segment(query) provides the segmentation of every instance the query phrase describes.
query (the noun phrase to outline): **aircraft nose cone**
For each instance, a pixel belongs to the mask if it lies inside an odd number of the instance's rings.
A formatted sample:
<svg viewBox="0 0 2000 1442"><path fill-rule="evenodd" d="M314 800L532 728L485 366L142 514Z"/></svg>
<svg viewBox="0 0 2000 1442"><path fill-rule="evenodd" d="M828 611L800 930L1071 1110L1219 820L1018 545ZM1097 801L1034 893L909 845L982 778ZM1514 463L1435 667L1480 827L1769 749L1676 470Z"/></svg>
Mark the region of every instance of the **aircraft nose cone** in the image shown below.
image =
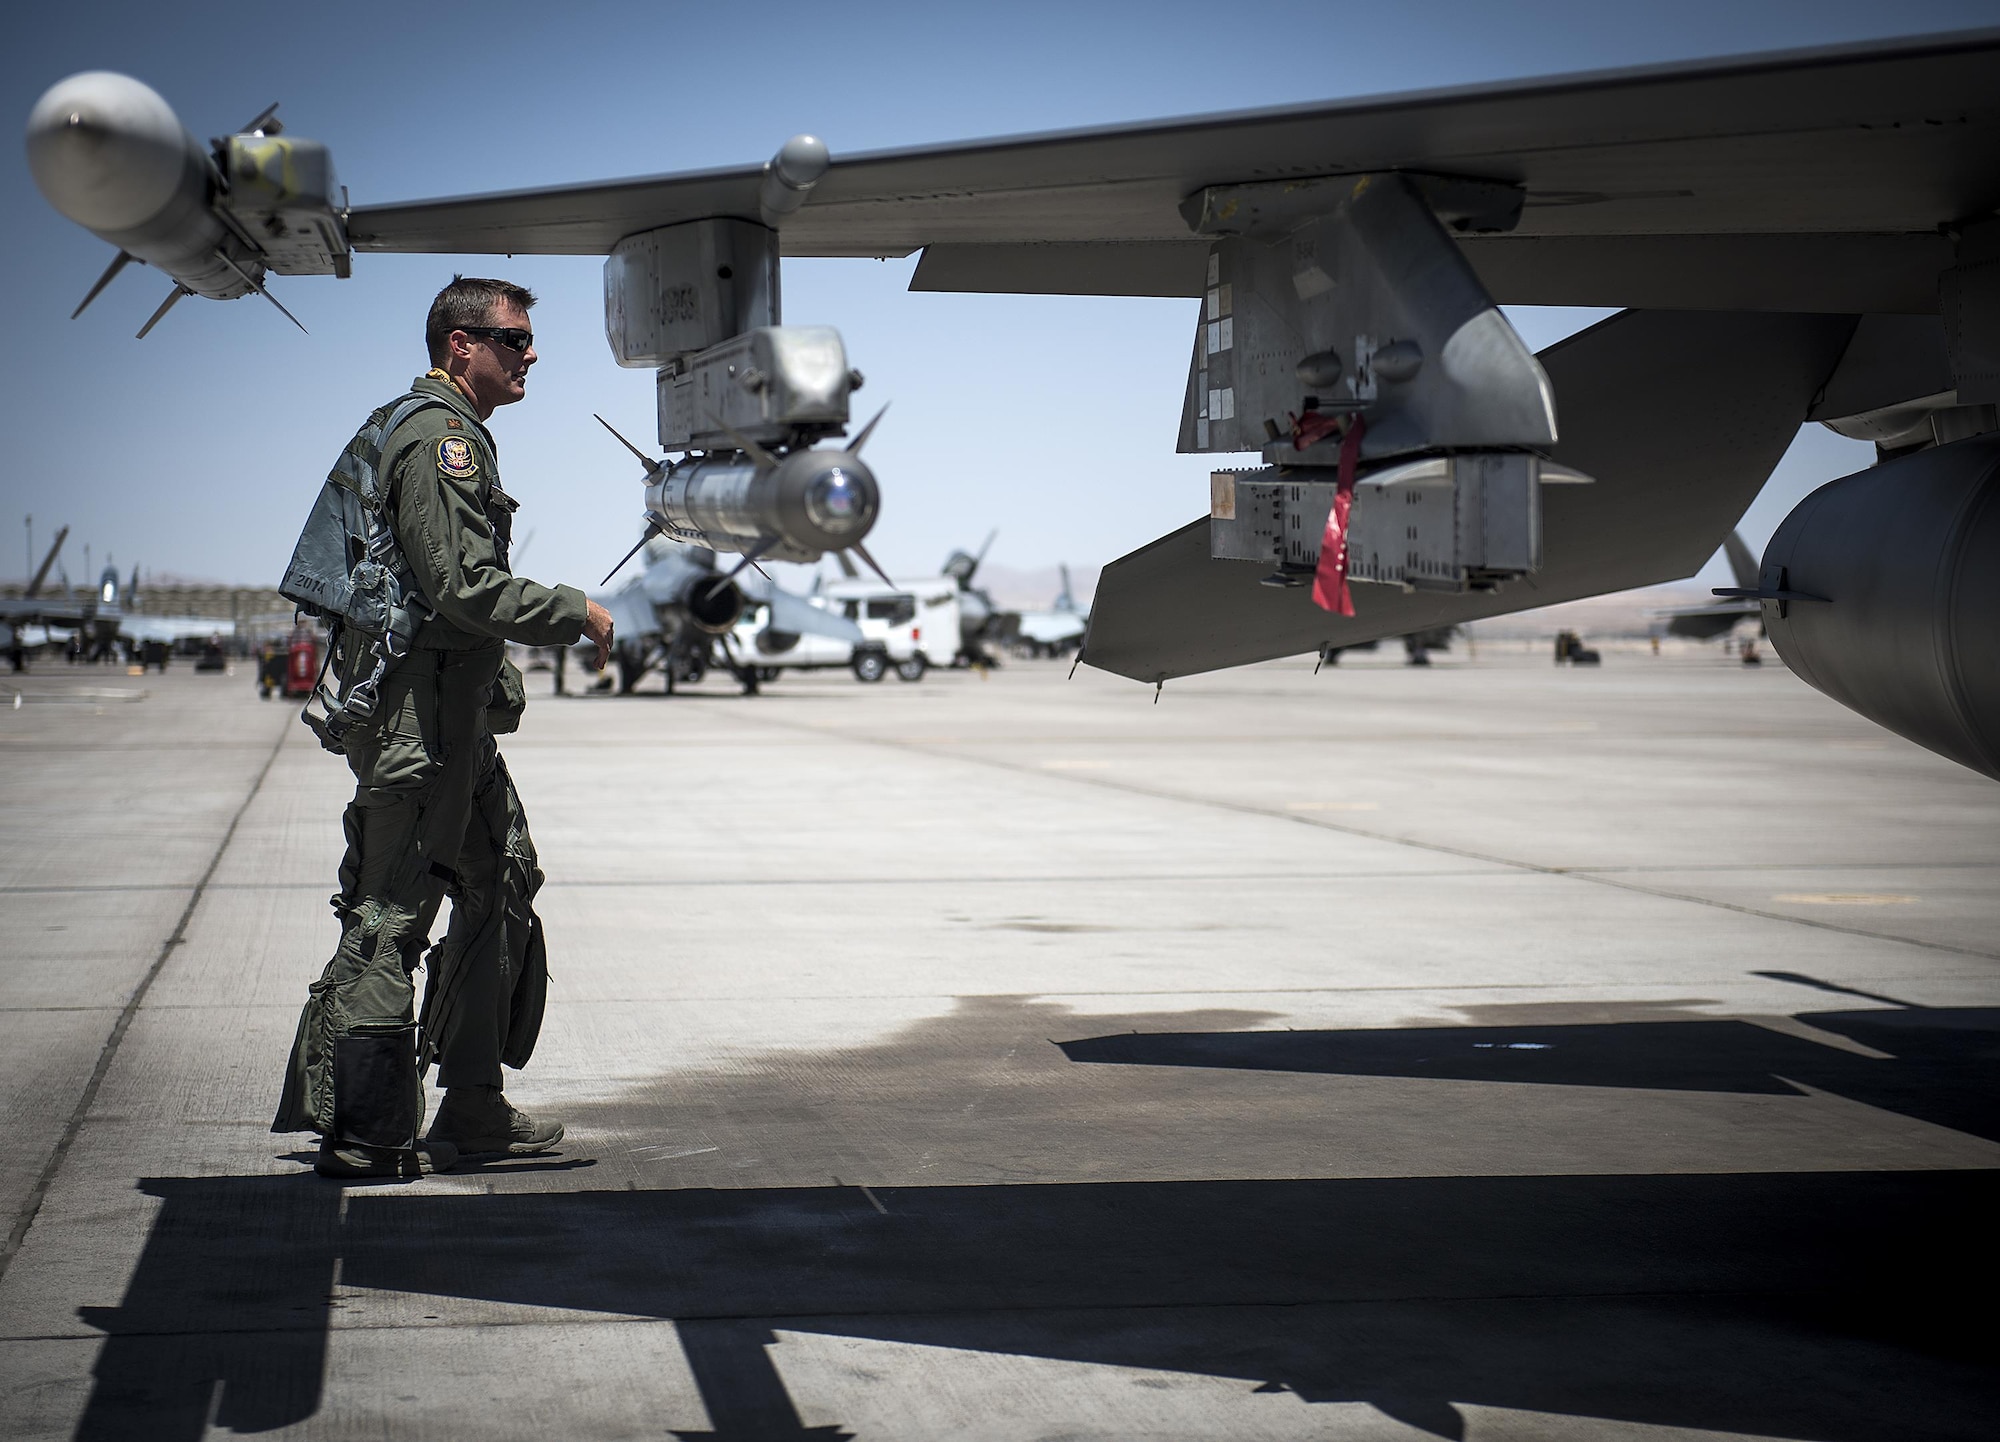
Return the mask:
<svg viewBox="0 0 2000 1442"><path fill-rule="evenodd" d="M136 227L159 213L174 195L186 165L186 132L165 100L143 82L114 72L94 71L70 76L50 88L36 103L29 118L26 141L28 163L39 189L59 212L88 229L114 232Z"/></svg>

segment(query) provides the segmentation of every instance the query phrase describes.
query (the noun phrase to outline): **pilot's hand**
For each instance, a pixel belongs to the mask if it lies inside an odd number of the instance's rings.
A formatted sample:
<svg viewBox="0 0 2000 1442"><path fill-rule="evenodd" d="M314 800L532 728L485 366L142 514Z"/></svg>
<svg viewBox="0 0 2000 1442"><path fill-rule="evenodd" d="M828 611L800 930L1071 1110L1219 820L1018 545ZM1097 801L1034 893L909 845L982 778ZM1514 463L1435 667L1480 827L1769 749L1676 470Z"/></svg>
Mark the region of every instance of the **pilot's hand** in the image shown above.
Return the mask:
<svg viewBox="0 0 2000 1442"><path fill-rule="evenodd" d="M587 601L588 611L583 633L585 638L595 643L597 650L593 668L601 670L608 662L613 641L614 623L609 612L595 601Z"/></svg>

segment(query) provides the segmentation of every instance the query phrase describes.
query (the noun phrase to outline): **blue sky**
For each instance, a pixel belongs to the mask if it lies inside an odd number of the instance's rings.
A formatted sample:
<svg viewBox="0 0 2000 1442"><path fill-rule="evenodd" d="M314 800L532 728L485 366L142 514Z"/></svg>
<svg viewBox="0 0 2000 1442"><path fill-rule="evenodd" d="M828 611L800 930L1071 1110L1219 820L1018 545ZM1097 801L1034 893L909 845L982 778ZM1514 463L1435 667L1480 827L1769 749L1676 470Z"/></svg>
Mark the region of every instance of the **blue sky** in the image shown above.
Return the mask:
<svg viewBox="0 0 2000 1442"><path fill-rule="evenodd" d="M357 204L760 161L795 131L820 133L835 153L1996 23L1998 3L1713 3L1049 4L547 5L270 7L69 4L14 27L0 65L0 107L18 127L44 87L81 68L123 69L159 89L198 137L226 132L278 99L290 132L326 141ZM66 317L109 258L108 248L50 211L31 184L19 142L0 150L0 251L12 325L0 401L11 448L0 474L0 576L25 566L21 516L33 512L38 542L69 523L68 573L81 580L81 549L189 577L269 584L282 566L318 481L361 417L422 370L421 324L430 297L455 269L503 274L536 288L539 363L528 400L495 418L507 485L523 502L524 570L543 580L592 585L637 533L639 470L589 419L596 409L636 439L653 437L652 375L615 366L602 337L601 261L586 257L357 257L353 280L280 279L281 296L312 330L304 337L261 301L183 302L144 343L131 337L167 290L163 276L134 268L75 323ZM904 290L915 261L787 261L786 319L838 325L869 381L859 408L895 403L870 451L887 498L871 548L895 572L932 572L950 549L999 528L993 561L1020 568L1108 561L1203 512L1209 460L1172 453L1195 301L912 295ZM1759 546L1798 496L1869 461L1870 450L1810 427L1744 523ZM1519 312L1516 324L1539 347L1594 317L1591 313Z"/></svg>

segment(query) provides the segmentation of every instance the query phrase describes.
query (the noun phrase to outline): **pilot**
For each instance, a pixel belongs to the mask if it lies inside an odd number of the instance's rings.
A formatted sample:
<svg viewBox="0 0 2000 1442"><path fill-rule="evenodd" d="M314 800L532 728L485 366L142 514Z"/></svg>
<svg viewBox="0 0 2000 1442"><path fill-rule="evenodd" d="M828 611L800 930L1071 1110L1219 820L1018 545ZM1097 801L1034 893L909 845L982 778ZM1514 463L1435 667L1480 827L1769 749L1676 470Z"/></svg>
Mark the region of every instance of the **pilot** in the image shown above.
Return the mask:
<svg viewBox="0 0 2000 1442"><path fill-rule="evenodd" d="M500 280L457 277L434 298L425 328L431 368L411 389L445 402L418 410L381 442L390 530L430 611L406 654L390 665L373 715L342 738L357 789L344 817L346 848L332 905L342 926L338 946L304 1006L273 1131L320 1133L319 1173L339 1177L399 1175L409 1154L339 1141L334 1134L336 1040L401 1033L406 1055L417 965L427 965L418 1065L437 1062L444 1098L419 1149L425 1169L448 1168L459 1155L538 1153L561 1141L563 1125L516 1109L505 1096L502 1066L523 1067L540 1031L547 976L542 927L531 906L543 878L520 801L493 737L516 729L525 700L519 671L504 658L507 641L543 647L592 640L602 667L612 640L612 618L575 587L544 587L509 570L512 500L501 488L495 444L484 423L498 407L521 401L536 354L527 311L536 302L528 289ZM393 1109L395 1102L356 1087L358 1065L342 1081L343 1126L356 1108ZM444 896L453 904L446 936L424 954Z"/></svg>

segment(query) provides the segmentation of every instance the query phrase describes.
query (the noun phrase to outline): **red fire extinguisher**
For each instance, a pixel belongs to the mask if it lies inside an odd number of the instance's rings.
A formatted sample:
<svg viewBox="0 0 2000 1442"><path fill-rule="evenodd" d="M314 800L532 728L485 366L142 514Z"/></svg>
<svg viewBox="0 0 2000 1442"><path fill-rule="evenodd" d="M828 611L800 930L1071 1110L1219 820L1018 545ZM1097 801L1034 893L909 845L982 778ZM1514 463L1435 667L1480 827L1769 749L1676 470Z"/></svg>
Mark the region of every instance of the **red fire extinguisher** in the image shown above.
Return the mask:
<svg viewBox="0 0 2000 1442"><path fill-rule="evenodd" d="M310 627L300 626L294 630L287 646L287 670L284 690L287 696L304 696L311 692L316 682L320 664L318 636Z"/></svg>

